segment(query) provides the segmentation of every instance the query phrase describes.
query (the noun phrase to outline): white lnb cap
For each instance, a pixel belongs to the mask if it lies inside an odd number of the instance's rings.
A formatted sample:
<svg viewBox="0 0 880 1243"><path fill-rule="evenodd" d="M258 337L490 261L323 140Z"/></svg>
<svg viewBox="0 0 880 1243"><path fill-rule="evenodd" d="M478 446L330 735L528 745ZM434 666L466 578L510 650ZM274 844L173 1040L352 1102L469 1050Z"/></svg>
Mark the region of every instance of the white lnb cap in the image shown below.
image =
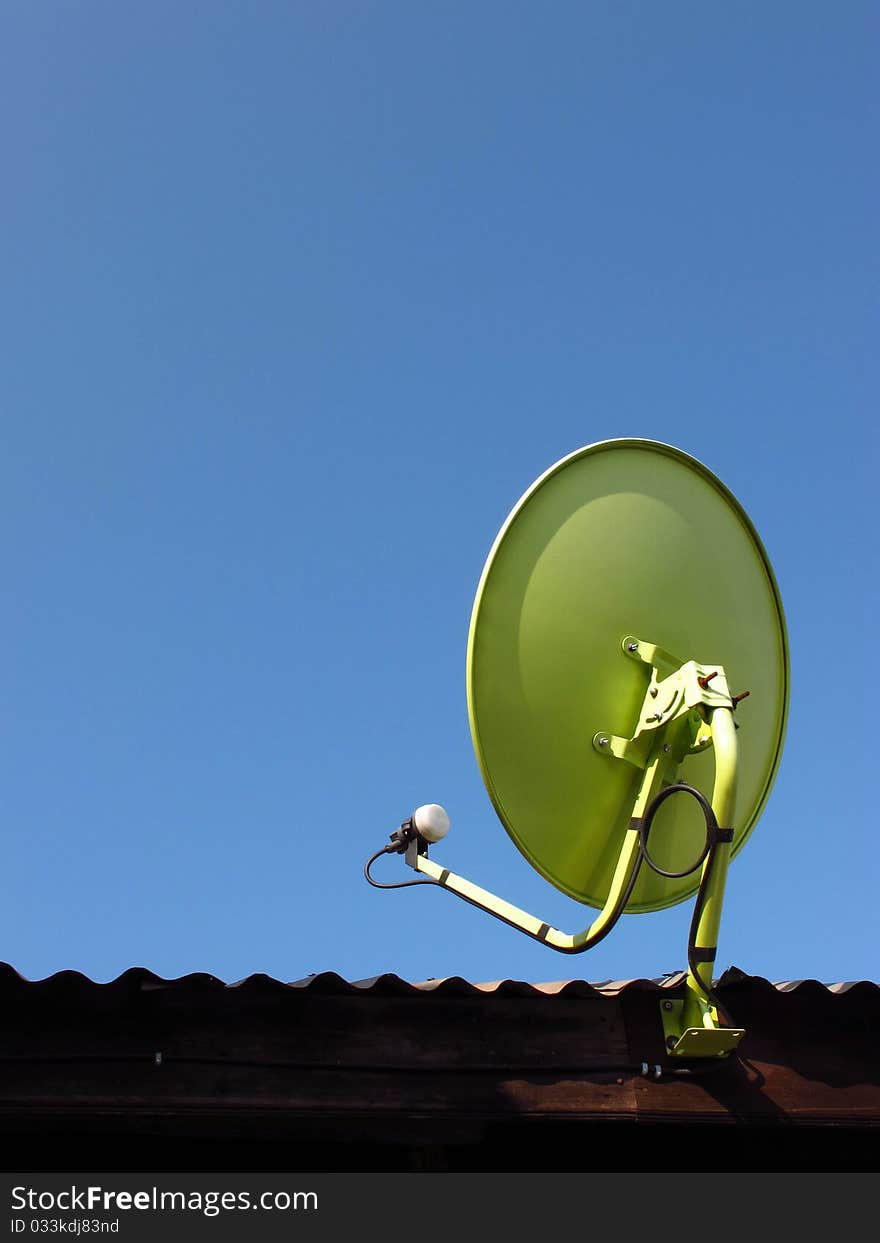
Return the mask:
<svg viewBox="0 0 880 1243"><path fill-rule="evenodd" d="M440 841L449 832L450 822L448 814L442 806L433 803L420 806L413 814L412 821L417 832L427 843L434 843Z"/></svg>

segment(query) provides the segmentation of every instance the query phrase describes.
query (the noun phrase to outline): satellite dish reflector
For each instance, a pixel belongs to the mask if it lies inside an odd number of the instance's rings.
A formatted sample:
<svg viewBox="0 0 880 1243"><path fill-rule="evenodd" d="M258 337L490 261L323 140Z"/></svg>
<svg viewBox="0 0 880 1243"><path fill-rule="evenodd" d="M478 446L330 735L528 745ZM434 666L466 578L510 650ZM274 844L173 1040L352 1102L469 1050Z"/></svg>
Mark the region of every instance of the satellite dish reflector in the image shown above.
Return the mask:
<svg viewBox="0 0 880 1243"><path fill-rule="evenodd" d="M697 460L670 446L643 440L618 440L591 445L567 456L537 479L513 508L491 549L476 592L467 653L467 696L473 744L488 792L503 825L529 862L558 889L593 907L604 905L640 779L640 769L614 760L593 745L595 733L629 738L650 683L651 665L622 650L623 639L646 641L679 658L721 665L734 682L730 690L752 692L741 710L733 855L750 835L769 794L781 757L789 690L788 645L779 593L767 555L747 515L725 486ZM703 818L692 800L669 800L657 816L651 847L668 871L679 871L698 855L705 833ZM697 891L699 872L674 881L643 867L626 909L646 912L675 904ZM715 763L710 745L668 773L710 791Z"/></svg>
<svg viewBox="0 0 880 1243"><path fill-rule="evenodd" d="M366 878L382 889L432 882L560 952L579 953L598 943L626 911L653 911L697 895L688 941L687 992L683 1001L665 1002L662 1018L667 1050L675 1057L725 1056L743 1036L743 1029L718 1023L722 1009L711 987L727 864L752 832L769 795L781 758L789 695L788 640L779 592L766 552L746 513L725 486L695 458L659 442L629 439L596 443L572 453L541 475L515 505L491 548L475 596L467 652L467 697L472 739L487 789L502 823L523 855L549 881L572 898L601 910L590 926L574 935L552 927L428 858L428 847L448 832L448 815L435 804L420 807L366 863ZM374 881L369 869L384 853L400 853L424 879L390 885Z"/></svg>

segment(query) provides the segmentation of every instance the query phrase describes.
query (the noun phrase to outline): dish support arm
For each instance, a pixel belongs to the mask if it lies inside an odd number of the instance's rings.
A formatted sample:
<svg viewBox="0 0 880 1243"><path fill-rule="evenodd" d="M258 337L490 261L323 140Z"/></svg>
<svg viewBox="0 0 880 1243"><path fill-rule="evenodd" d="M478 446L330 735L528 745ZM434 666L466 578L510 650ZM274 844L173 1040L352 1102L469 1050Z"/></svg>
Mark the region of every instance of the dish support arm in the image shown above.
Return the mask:
<svg viewBox="0 0 880 1243"><path fill-rule="evenodd" d="M613 928L630 898L641 857L640 822L663 783L667 759L658 745L654 758L647 764L634 804L630 826L625 832L611 884L604 906L592 924L574 935L558 929L502 899L429 858L427 844L417 837L407 847L405 861L415 870L467 902L559 952L570 954L584 952L599 943ZM694 938L699 960L696 971L689 970L688 987L699 995L711 989L711 977L731 844L721 840L704 864L702 882L707 887ZM732 813L736 781L736 735L731 708L718 706L710 709L709 718L713 734L716 768L712 807L719 825L728 825Z"/></svg>
<svg viewBox="0 0 880 1243"><path fill-rule="evenodd" d="M723 898L732 844L731 824L736 792L737 754L736 727L731 706L721 705L708 708L706 715L712 734L715 756L715 775L711 805L719 832L703 864L688 944L688 968L684 999L662 1001L661 1015L667 1050L672 1057L724 1057L736 1047L745 1033L742 1028L721 1025L712 985ZM646 765L605 904L592 925L574 935L557 929L428 858L428 844L416 836L406 847L406 862L415 870L467 902L559 952L570 954L584 952L599 943L612 929L626 907L644 857L641 827L646 812L663 785L666 766L662 747L658 747L653 759Z"/></svg>
<svg viewBox="0 0 880 1243"><path fill-rule="evenodd" d="M559 952L573 954L585 951L597 944L609 933L622 913L633 887L640 858L640 837L637 821L642 816L662 779L662 764L659 756L646 769L633 809L633 817L625 833L609 892L601 912L589 927L575 934L566 933L511 904L429 858L427 844L420 839L413 840L406 849L405 861L415 870L465 901Z"/></svg>

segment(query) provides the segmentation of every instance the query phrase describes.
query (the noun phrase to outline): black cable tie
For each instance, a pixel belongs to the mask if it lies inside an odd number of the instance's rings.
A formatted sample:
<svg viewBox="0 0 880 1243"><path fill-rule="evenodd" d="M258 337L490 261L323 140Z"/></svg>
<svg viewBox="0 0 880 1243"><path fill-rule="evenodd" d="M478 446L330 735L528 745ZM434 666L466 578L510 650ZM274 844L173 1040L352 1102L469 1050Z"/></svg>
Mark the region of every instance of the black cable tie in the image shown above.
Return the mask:
<svg viewBox="0 0 880 1243"><path fill-rule="evenodd" d="M715 947L693 947L691 956L694 962L703 963L714 962L717 954L717 946Z"/></svg>

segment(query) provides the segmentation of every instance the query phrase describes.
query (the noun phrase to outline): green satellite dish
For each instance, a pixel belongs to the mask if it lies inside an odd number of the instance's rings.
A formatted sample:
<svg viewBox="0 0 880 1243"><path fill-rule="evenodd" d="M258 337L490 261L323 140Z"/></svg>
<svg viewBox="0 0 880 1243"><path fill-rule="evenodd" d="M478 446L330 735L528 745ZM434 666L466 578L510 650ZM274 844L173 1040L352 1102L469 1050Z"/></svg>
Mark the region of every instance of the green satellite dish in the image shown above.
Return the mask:
<svg viewBox="0 0 880 1243"><path fill-rule="evenodd" d="M722 665L738 690L749 689L752 698L741 708L733 855L749 836L767 799L780 761L787 708L789 679L786 630L779 595L769 560L744 510L719 480L697 461L674 448L642 439L597 443L569 455L545 472L516 504L491 549L475 597L467 654L467 690L472 739L487 788L502 823L529 862L561 891L596 908L604 904L638 787L639 770L630 764L611 762L593 742L595 734L628 736L649 686L650 666L623 654L624 637L644 639L679 657ZM666 871L680 871L697 853L706 828L693 800L669 800L658 814L652 840ZM697 891L698 874L672 880L643 868L626 909L642 912L671 906ZM711 789L714 761L710 747L684 758L674 771L697 788Z"/></svg>
<svg viewBox="0 0 880 1243"><path fill-rule="evenodd" d="M657 911L697 894L688 942L687 994L681 1002L666 1002L662 1016L667 1048L676 1057L724 1056L735 1048L744 1030L721 1023L712 978L727 866L752 831L766 802L779 765L786 723L790 679L786 627L777 585L766 552L743 508L709 469L678 449L648 440L624 439L591 444L562 459L538 478L514 506L489 553L476 593L467 652L468 710L477 759L497 815L522 854L553 886L601 912L589 927L576 934L562 932L443 867L427 855L449 828L448 816L437 803L420 807L366 864L367 880L381 888L429 883L440 886L561 953L578 953L598 943L625 912ZM382 886L369 871L381 853L402 853L421 879Z"/></svg>

